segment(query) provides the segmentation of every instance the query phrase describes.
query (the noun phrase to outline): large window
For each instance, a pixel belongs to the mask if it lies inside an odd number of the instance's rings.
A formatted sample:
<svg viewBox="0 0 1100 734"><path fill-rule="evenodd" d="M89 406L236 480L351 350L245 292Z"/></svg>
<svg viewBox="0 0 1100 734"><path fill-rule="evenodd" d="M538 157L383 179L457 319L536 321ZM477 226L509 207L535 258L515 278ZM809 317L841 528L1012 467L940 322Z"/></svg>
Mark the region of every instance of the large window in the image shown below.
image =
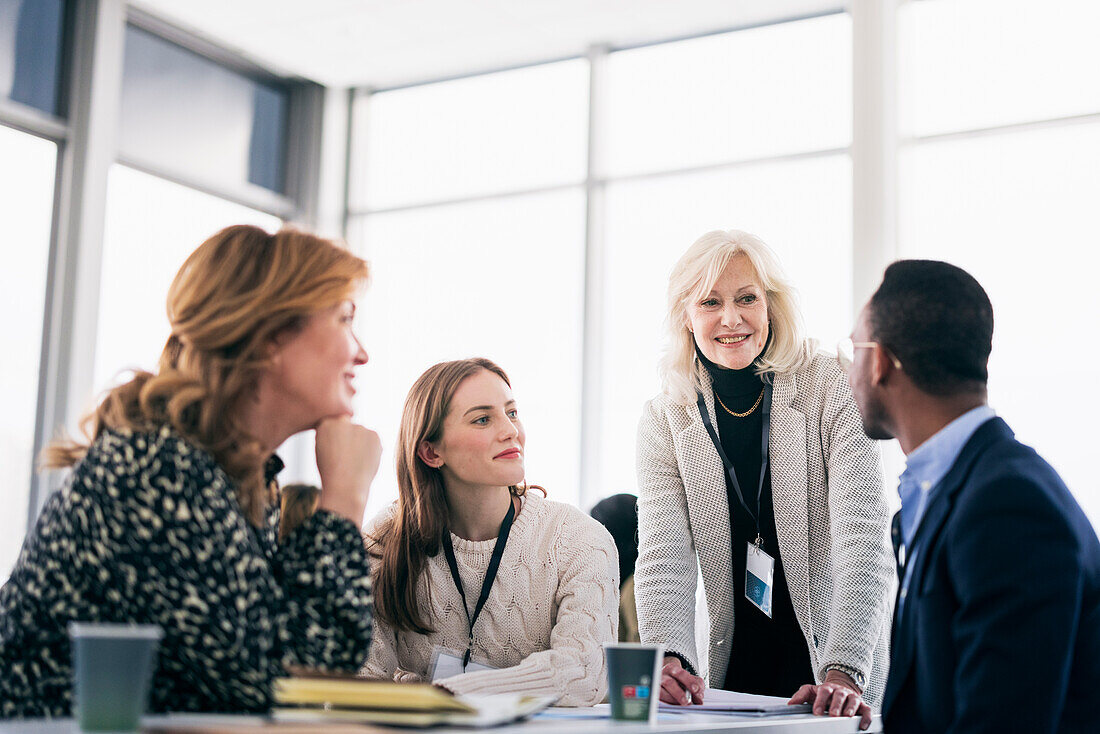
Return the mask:
<svg viewBox="0 0 1100 734"><path fill-rule="evenodd" d="M419 372L437 360L481 354L492 357L511 373L528 430L528 479L547 486L552 497L588 505L607 493L635 490L634 433L643 402L655 395L667 279L672 263L696 237L711 229L741 228L759 234L774 246L803 292L810 333L829 342L846 333L851 307L851 166L847 151L851 136L851 21L838 14L615 53L600 58L594 111L589 109L589 64L576 60L368 95L358 102L352 241L371 258L375 279L364 309L366 347L371 354L359 411L391 447L405 393ZM392 475L383 471L372 495L372 510L393 499ZM589 112L595 112L597 146L589 149ZM583 354L585 329L602 334ZM584 385L595 409L581 410ZM584 268L602 262L599 281Z"/></svg>
<svg viewBox="0 0 1100 734"><path fill-rule="evenodd" d="M547 487L551 497L588 506L602 495L635 489L634 433L643 402L656 394L668 271L685 248L706 230L740 228L771 243L799 290L808 332L827 348L852 327L853 292L869 291L872 277L853 258L853 232L860 256L938 257L965 266L988 288L997 316L990 388L993 406L1060 471L1096 524L1100 524L1100 488L1090 473L1089 416L1100 410L1090 318L1097 310L1089 276L1100 265L1091 212L1100 193L1100 5L1093 0L907 0L898 7L897 39L875 36L892 23L855 23L843 12L638 48L597 51L580 58L354 96L346 211L349 243L372 262L373 281L363 298L360 329L371 360L360 377L359 417L381 432L387 452L371 501L371 513L396 496L391 459L402 402L415 377L438 360L484 354L510 373L529 434L528 478ZM168 333L164 305L168 284L188 252L219 227L244 221L274 229L282 218L305 216L345 195L343 170L330 177L340 195L317 197L318 170L343 154L317 161L316 86L279 77L132 8L57 0L0 0L0 206L13 243L0 282L12 344L3 369L0 461L9 471L5 520L0 523L0 574L21 541L35 432L39 436L93 404L80 375L102 392L128 368L153 368ZM897 48L899 80L851 60L880 48ZM71 334L76 314L99 318L96 345ZM99 38L125 39L125 55L92 53ZM43 353L61 389L38 378ZM860 192L880 188L886 195L853 202L853 181ZM896 92L901 130L894 130L891 104ZM77 50L85 68L68 71ZM73 130L69 111L90 129ZM114 148L102 130L118 130Z"/></svg>
<svg viewBox="0 0 1100 734"><path fill-rule="evenodd" d="M5 578L22 545L28 516L30 489L35 463L35 441L39 403L39 371L42 359L44 320L46 311L59 144L65 135L62 73L68 5L64 0L0 0L0 219L5 229L3 253L4 265L0 269L0 309L5 315L6 352L0 378L0 464L5 470L5 484L0 495L5 510L0 521L0 578Z"/></svg>
<svg viewBox="0 0 1100 734"><path fill-rule="evenodd" d="M52 213L56 148L54 143L0 126L0 159L5 174L0 177L0 220L5 228L4 265L0 270L0 310L5 316L5 351L0 392L0 466L4 467L4 487L0 492L5 510L0 515L0 577L5 577L17 555L23 539L27 516L27 499L34 459L32 455L36 415L36 403Z"/></svg>
<svg viewBox="0 0 1100 734"><path fill-rule="evenodd" d="M482 355L495 361L509 374L527 433L527 478L561 501L578 503L581 348L583 339L585 203L581 182L585 174L588 71L585 61L575 60L375 94L360 101L355 122L366 138L355 168L358 214L353 214L349 240L371 261L372 277L362 308L363 340L371 359L362 374L356 417L381 432L386 454L368 506L368 515L396 498L392 453L404 398L418 375L435 362Z"/></svg>
<svg viewBox="0 0 1100 734"><path fill-rule="evenodd" d="M169 282L188 253L217 229L232 223L251 222L272 230L300 207L297 198L316 185L316 166L292 171L287 160L314 148L313 105L322 101L310 84L280 79L117 3L71 3L64 0L0 0L0 213L6 229L5 265L0 271L0 301L7 318L8 349L0 382L0 465L5 467L4 518L0 523L0 575L12 566L28 522L63 479L62 473L35 475L33 454L62 432L79 433L78 420L126 368L154 368L168 333L164 303Z"/></svg>
<svg viewBox="0 0 1100 734"><path fill-rule="evenodd" d="M607 143L599 158L603 174L614 176L711 165L724 162L835 148L846 148L851 138L851 22L848 15L838 14L613 53L608 58L605 127L600 139Z"/></svg>
<svg viewBox="0 0 1100 734"><path fill-rule="evenodd" d="M135 369L154 370L169 333L166 309L166 296L172 280L187 256L202 242L221 228L233 224L254 224L274 232L281 225L278 218L158 178L120 165L115 165L111 170L102 264L95 364L95 385L98 393L127 377L126 371Z"/></svg>
<svg viewBox="0 0 1100 734"><path fill-rule="evenodd" d="M154 370L169 333L165 304L168 287L183 261L198 245L221 228L234 224L255 224L273 232L282 221L263 207L285 208L286 141L291 93L288 85L260 80L168 41L143 28L127 24L119 110L119 163L110 168L99 293L94 385L99 394L135 369ZM196 188L217 191L225 196L216 196ZM235 202L256 202L255 207Z"/></svg>
<svg viewBox="0 0 1100 734"><path fill-rule="evenodd" d="M758 235L773 247L799 291L808 333L829 348L846 332L851 306L850 162L846 154L619 183L609 187L607 198L607 272L604 295L605 329L601 408L600 492L635 491L635 430L644 402L658 394L657 362L668 340L664 326L668 277L676 260L698 236L711 229L742 229Z"/></svg>
<svg viewBox="0 0 1100 734"><path fill-rule="evenodd" d="M1029 0L913 0L901 9L900 25L903 92L901 99L906 131L921 136L1095 113L1100 110L1100 46L1097 42L1097 31L1100 27L1100 4L1092 0L1054 0L1040 4Z"/></svg>
<svg viewBox="0 0 1100 734"><path fill-rule="evenodd" d="M592 497L636 489L634 433L644 402L658 393L657 361L668 341L664 327L668 278L676 259L705 231L739 228L760 236L773 247L800 293L809 335L822 340L827 348L846 332L851 306L851 164L846 150L851 137L851 22L847 14L834 15L611 54L608 60L608 102L602 139L609 142L604 164L608 176L605 215L606 257L600 390L598 472ZM686 174L663 171L696 168Z"/></svg>
<svg viewBox="0 0 1100 734"><path fill-rule="evenodd" d="M585 175L588 72L584 61L570 61L375 94L363 100L357 118L365 148L353 207L376 210L427 202L578 183Z"/></svg>
<svg viewBox="0 0 1100 734"><path fill-rule="evenodd" d="M575 503L579 500L578 471L583 283L584 199L577 189L420 209L367 217L353 240L361 242L372 269L372 281L361 307L362 339L371 360L362 371L356 404L357 418L381 433L387 453L371 496L370 513L396 498L392 453L404 398L418 375L435 362L478 356L490 358L508 372L527 433L527 481L544 486L553 499Z"/></svg>
<svg viewBox="0 0 1100 734"><path fill-rule="evenodd" d="M1100 350L1092 334L1097 305L1094 275L1100 267L1100 242L1093 216L1100 194L1100 52L1094 30L1100 26L1100 4L1086 0L1064 0L1052 3L924 0L906 5L900 24L908 51L903 96L908 108L904 122L911 135L902 152L901 255L948 260L970 271L989 292L995 315L994 345L990 365L990 402L1024 442L1033 446L1058 470L1095 524L1100 525L1100 490L1091 461L1094 414L1100 411L1100 390L1095 377Z"/></svg>

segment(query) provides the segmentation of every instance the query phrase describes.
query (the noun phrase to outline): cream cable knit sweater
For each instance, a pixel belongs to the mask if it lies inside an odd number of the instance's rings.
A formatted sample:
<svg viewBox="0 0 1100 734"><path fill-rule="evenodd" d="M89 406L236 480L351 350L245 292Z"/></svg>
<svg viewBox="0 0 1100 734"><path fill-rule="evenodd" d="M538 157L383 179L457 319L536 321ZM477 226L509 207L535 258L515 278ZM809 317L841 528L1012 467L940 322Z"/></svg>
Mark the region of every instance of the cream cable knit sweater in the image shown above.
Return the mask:
<svg viewBox="0 0 1100 734"><path fill-rule="evenodd" d="M544 499L537 491L526 494L510 534L495 583L474 628L473 660L500 670L471 672L435 681L455 693L525 692L560 695L559 705L588 706L603 701L607 688L603 644L617 640L618 608L618 570L615 543L603 526L573 506ZM399 680L429 680L433 649L438 645L460 654L466 650L468 622L443 552L430 559L418 585L418 597L428 610L429 624L437 631L428 635L396 631L375 619L375 633L364 675ZM451 534L456 558L471 613L477 600L496 540L470 541ZM365 532L369 536L396 510L392 505L371 521Z"/></svg>

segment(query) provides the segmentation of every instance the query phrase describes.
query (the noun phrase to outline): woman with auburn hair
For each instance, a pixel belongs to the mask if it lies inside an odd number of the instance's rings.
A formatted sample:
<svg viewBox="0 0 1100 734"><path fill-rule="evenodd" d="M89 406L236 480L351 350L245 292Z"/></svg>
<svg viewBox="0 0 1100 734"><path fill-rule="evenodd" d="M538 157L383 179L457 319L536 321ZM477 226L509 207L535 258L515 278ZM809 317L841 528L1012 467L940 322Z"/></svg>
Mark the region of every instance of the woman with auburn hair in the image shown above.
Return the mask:
<svg viewBox="0 0 1100 734"><path fill-rule="evenodd" d="M634 581L642 642L665 644L661 699L678 705L704 700L704 675L712 687L812 701L816 714L861 715L869 726L869 706L879 701L885 682L894 563L887 531L889 516L876 445L863 433L858 410L836 357L817 352L814 342L805 338L795 296L771 250L757 237L736 230L705 233L687 250L672 270L668 293L669 348L661 366L663 391L645 406L638 430L639 522L640 549ZM695 591L697 572L701 569L710 621L708 666L702 669L695 642Z"/></svg>
<svg viewBox="0 0 1100 734"><path fill-rule="evenodd" d="M71 715L72 665L67 625L71 621L154 624L164 630L150 698L153 711L264 711L271 706L273 680L290 664L354 671L365 661L371 637L369 561L359 533L370 485L379 465L380 445L376 434L351 422L354 370L368 359L352 330L355 293L368 276L366 263L332 242L288 228L272 235L253 226L232 226L207 239L184 263L169 289L167 308L172 330L155 373L142 372L110 391L84 425L91 442L61 441L48 448L45 459L49 467L73 467L64 488L50 496L0 596L0 717ZM278 513L275 476L283 465L273 451L291 435L314 428L321 487L317 511L277 539Z"/></svg>
<svg viewBox="0 0 1100 734"><path fill-rule="evenodd" d="M403 681L431 681L455 693L516 692L559 695L561 705L584 706L600 703L607 690L602 644L616 641L618 586L615 544L605 529L578 509L526 491L524 480L525 432L504 370L487 359L470 359L433 365L416 381L406 400L396 449L399 499L372 521L365 535L376 561L374 582L377 631L365 675Z"/></svg>

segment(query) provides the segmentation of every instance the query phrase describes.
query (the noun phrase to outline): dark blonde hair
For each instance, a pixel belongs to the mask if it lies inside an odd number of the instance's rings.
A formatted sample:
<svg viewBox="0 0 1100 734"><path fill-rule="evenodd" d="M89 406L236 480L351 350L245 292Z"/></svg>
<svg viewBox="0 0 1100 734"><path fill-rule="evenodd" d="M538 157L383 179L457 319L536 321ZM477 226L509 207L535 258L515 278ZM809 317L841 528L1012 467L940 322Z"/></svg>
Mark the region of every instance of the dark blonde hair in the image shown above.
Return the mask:
<svg viewBox="0 0 1100 734"><path fill-rule="evenodd" d="M436 364L423 373L413 385L405 402L396 449L396 470L399 493L395 511L367 541L372 554L381 559L376 569L373 584L376 617L394 629L427 634L433 631L418 602L416 586L429 558L440 553L443 534L449 532L448 509L441 470L426 465L416 452L422 441L435 442L442 438L443 424L455 392L464 380L482 371L488 371L498 376L510 387L508 376L498 365L483 357ZM528 486L508 488L513 496L523 496Z"/></svg>
<svg viewBox="0 0 1100 734"><path fill-rule="evenodd" d="M76 464L105 429L150 430L164 424L209 453L238 485L239 502L250 522L258 526L268 505L274 500L274 489L263 480L264 450L239 421L239 406L253 394L259 375L269 366L268 349L273 340L303 327L309 315L335 306L351 296L368 275L367 263L331 241L287 227L272 235L255 226L239 225L224 228L200 245L186 260L168 289L167 310L172 331L160 358L157 373L138 371L131 380L113 389L81 423L87 442L61 439L44 450L43 465L52 469Z"/></svg>

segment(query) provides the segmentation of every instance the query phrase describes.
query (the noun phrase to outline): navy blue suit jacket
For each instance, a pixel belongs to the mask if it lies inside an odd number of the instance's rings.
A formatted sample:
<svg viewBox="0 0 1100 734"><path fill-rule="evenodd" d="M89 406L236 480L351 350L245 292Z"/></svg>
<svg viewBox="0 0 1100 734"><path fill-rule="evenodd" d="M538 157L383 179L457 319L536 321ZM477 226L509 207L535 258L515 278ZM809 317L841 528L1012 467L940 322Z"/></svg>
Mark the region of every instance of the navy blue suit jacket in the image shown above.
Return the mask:
<svg viewBox="0 0 1100 734"><path fill-rule="evenodd" d="M1100 543L1093 528L1055 471L1032 449L1018 442L1003 420L995 417L978 428L932 495L913 542L917 552L905 602L893 630L890 672L882 706L885 730L891 734L914 732L1100 732Z"/></svg>

